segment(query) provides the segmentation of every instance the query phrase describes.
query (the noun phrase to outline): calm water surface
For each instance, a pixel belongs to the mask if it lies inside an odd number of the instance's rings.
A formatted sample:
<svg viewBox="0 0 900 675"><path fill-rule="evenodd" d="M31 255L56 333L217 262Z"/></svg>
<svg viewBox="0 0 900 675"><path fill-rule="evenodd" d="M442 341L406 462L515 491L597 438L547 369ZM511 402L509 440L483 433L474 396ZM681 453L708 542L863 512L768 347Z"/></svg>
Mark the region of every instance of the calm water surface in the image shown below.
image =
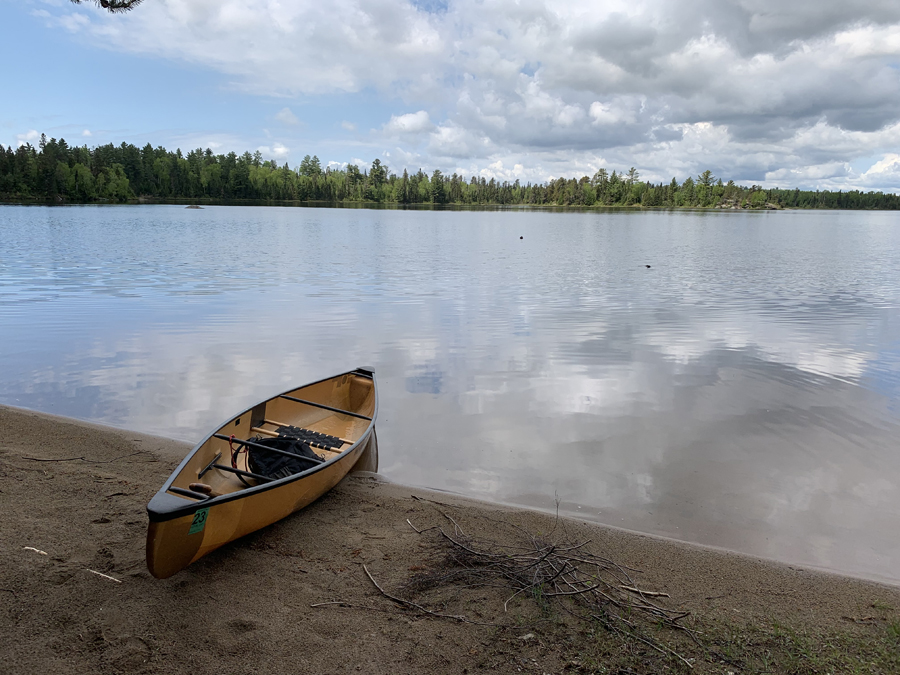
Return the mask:
<svg viewBox="0 0 900 675"><path fill-rule="evenodd" d="M76 207L55 208L0 206L0 402L193 441L236 411L291 386L362 365L376 366L381 394L379 428L381 472L391 479L511 504L561 510L584 519L862 576L900 580L900 214L845 212L735 213L663 213L435 212L226 207L189 210L174 206Z"/></svg>

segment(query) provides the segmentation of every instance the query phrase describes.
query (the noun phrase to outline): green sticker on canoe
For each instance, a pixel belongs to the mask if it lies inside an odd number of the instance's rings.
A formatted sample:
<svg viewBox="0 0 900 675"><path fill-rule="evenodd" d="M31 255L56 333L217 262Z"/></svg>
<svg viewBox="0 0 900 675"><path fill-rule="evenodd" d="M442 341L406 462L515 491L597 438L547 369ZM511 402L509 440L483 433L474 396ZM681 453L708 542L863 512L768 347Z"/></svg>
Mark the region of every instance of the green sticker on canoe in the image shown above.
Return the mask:
<svg viewBox="0 0 900 675"><path fill-rule="evenodd" d="M205 526L209 510L209 508L204 508L195 512L193 520L188 533L189 535L198 533L203 531Z"/></svg>

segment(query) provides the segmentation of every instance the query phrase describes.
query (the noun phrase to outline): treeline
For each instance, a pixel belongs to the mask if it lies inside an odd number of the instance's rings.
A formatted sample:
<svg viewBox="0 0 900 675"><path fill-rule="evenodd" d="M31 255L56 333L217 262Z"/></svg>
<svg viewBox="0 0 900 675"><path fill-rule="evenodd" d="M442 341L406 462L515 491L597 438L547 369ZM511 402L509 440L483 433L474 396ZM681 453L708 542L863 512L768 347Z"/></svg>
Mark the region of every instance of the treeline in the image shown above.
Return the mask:
<svg viewBox="0 0 900 675"><path fill-rule="evenodd" d="M563 178L534 184L456 175L445 176L441 171L396 174L377 159L366 170L352 164L343 169L323 168L318 158L307 155L297 167L264 160L259 152L213 154L211 150L171 151L148 144L141 148L130 144L70 147L65 140L47 139L43 134L37 149L28 143L16 148L0 146L0 200L35 200L57 203L124 202L137 199L227 202L232 200L285 201L364 202L403 204L689 207L720 208L900 209L900 196L878 192L842 192L765 189L757 185L746 187L723 181L708 171L679 183L674 177L669 184L642 181L636 169L621 173L601 169L591 177Z"/></svg>

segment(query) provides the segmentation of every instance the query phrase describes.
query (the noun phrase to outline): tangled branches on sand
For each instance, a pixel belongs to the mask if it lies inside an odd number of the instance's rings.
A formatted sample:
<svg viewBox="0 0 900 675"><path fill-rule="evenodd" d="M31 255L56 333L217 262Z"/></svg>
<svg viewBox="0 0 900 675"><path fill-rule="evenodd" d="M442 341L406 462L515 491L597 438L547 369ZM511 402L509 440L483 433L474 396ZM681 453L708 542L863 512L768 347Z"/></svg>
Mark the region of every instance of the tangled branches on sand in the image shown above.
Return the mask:
<svg viewBox="0 0 900 675"><path fill-rule="evenodd" d="M507 545L466 535L453 520L454 530L451 535L442 528L434 528L430 533L441 556L429 569L416 574L403 590L407 593L418 594L441 588L505 587L512 592L503 604L503 611L508 612L510 602L517 598L533 598L542 609L556 608L584 621L597 622L608 630L637 641L689 667L691 663L651 635L648 626L663 626L686 633L696 642L696 633L681 623L691 613L664 607L658 599L669 595L639 588L631 574L636 572L590 551L590 541L558 543L520 531L520 541L514 545Z"/></svg>

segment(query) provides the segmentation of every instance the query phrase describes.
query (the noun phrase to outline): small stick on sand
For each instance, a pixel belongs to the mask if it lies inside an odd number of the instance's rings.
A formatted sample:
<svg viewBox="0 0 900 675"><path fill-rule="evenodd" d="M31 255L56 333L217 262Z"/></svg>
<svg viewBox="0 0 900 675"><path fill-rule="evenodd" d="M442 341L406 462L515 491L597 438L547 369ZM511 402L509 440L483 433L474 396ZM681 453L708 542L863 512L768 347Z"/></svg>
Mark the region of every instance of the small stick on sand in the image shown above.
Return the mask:
<svg viewBox="0 0 900 675"><path fill-rule="evenodd" d="M84 461L86 459L84 457L62 458L58 459L48 458L34 458L36 457L23 456L22 459L26 460L44 462L58 462L75 461L80 460Z"/></svg>
<svg viewBox="0 0 900 675"><path fill-rule="evenodd" d="M455 525L456 533L465 536L465 533L456 521L449 515L440 509L435 509L442 515ZM452 507L452 505L432 500L421 498L411 494L411 498L417 500L445 506Z"/></svg>
<svg viewBox="0 0 900 675"><path fill-rule="evenodd" d="M26 456L22 456L22 459L31 461L44 462L58 462L83 461L87 463L98 464L113 463L113 462L140 454L149 454L148 451L141 450L136 452L120 456L110 460L91 460L84 457L62 458L41 458Z"/></svg>
<svg viewBox="0 0 900 675"><path fill-rule="evenodd" d="M630 591L638 594L650 597L664 597L668 598L671 596L669 594L662 592L645 591L631 586L619 585L624 590Z"/></svg>
<svg viewBox="0 0 900 675"><path fill-rule="evenodd" d="M91 569L85 568L85 571L89 572L96 575L115 582L121 584L122 581L113 577Z"/></svg>
<svg viewBox="0 0 900 675"><path fill-rule="evenodd" d="M37 553L41 555L47 556L49 554L48 553L42 550L30 546L26 546L22 548L24 549L22 550L29 550Z"/></svg>
<svg viewBox="0 0 900 675"><path fill-rule="evenodd" d="M363 565L363 568L369 578L375 586L381 593L385 597L401 605L410 607L429 615L441 618L447 618L456 620L461 622L479 625L494 625L472 621L463 616L457 615L452 615L437 613L429 610L417 604L392 595L388 593L378 584L365 565Z"/></svg>

